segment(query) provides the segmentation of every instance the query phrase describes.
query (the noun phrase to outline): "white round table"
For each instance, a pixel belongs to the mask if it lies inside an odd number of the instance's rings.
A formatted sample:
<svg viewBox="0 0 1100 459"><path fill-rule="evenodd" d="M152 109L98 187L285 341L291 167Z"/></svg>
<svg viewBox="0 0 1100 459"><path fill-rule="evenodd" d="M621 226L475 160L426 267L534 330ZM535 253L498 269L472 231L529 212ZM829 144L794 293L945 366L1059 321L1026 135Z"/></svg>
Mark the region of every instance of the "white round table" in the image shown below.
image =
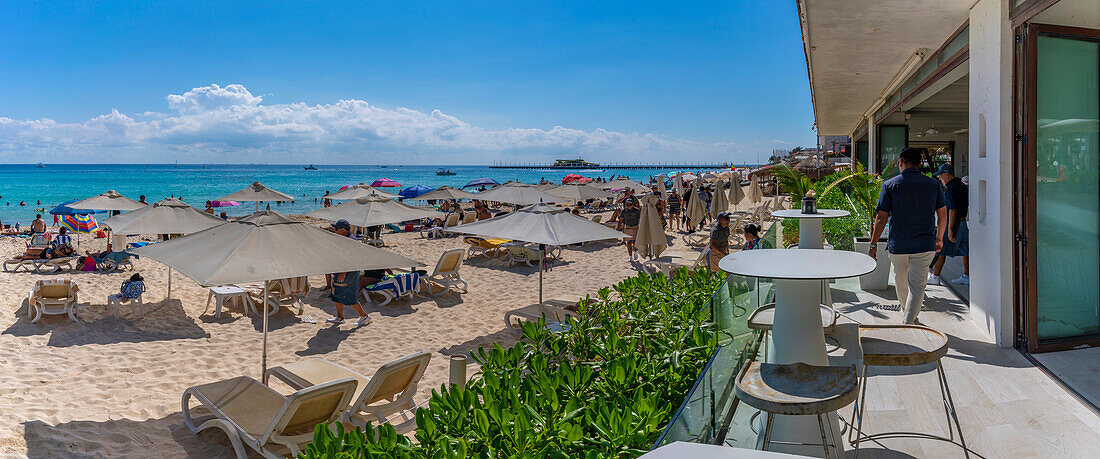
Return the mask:
<svg viewBox="0 0 1100 459"><path fill-rule="evenodd" d="M719 267L724 271L741 276L774 279L775 297L775 313L771 336L772 344L768 359L770 363L787 364L799 362L822 366L829 365L819 310L821 284L824 280L859 276L871 272L876 266L875 260L862 253L834 250L812 249L789 250L781 249L760 249L732 253L720 260ZM815 416L775 416L772 440L806 443L820 443L821 437ZM773 443L773 449L799 454L816 455L822 453L819 446L777 445ZM825 426L840 446L839 423L834 412Z"/></svg>
<svg viewBox="0 0 1100 459"><path fill-rule="evenodd" d="M811 214L806 214L802 213L801 209L785 209L771 212L774 217L788 219L790 218L799 219L799 249L819 249L823 248L823 219L844 217L850 215L849 211L829 209L818 209L817 213Z"/></svg>

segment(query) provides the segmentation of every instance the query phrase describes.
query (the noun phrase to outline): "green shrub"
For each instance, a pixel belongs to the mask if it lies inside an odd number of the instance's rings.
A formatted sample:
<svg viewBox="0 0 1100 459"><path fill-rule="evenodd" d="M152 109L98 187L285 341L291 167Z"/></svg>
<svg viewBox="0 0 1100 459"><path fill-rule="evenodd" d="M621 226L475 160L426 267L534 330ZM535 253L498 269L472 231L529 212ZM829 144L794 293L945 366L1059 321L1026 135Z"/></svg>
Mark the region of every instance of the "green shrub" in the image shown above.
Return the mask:
<svg viewBox="0 0 1100 459"><path fill-rule="evenodd" d="M349 432L318 426L314 441L299 458L434 457L632 457L645 453L662 431L676 408L681 404L717 344L710 328L708 301L723 279L705 270L693 271L681 269L672 278L642 274L624 280L610 289L602 289L591 306L582 306L581 318L569 320L565 331L551 334L541 322L523 324L524 340L507 349L497 345L471 354L482 367L463 389L441 387L416 414L418 429L414 443L387 425Z"/></svg>

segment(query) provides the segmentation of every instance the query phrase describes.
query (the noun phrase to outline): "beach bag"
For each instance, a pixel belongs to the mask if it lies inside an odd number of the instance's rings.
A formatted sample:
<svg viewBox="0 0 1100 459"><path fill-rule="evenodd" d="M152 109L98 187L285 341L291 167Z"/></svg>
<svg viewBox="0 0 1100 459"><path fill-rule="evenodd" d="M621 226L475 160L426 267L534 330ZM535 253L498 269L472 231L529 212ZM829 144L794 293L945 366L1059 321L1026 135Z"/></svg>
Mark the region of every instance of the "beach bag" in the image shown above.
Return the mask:
<svg viewBox="0 0 1100 459"><path fill-rule="evenodd" d="M97 267L95 259L92 257L83 257L83 264L82 271L97 271Z"/></svg>
<svg viewBox="0 0 1100 459"><path fill-rule="evenodd" d="M128 298L136 298L142 294L145 290L145 287L142 281L133 281L127 280L122 283L119 294L121 297Z"/></svg>

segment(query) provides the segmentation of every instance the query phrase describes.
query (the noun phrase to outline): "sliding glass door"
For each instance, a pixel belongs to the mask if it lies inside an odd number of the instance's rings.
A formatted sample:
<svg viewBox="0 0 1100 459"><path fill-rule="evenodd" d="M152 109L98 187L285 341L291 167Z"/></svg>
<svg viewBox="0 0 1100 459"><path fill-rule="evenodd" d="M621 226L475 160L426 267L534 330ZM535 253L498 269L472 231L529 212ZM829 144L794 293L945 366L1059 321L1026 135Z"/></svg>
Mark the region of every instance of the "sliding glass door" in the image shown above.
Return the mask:
<svg viewBox="0 0 1100 459"><path fill-rule="evenodd" d="M1030 25L1028 33L1029 76L1027 134L1028 166L1034 167L1029 181L1032 197L1026 205L1031 206L1027 256L1028 274L1034 279L1029 290L1026 320L1029 351L1039 352L1100 343L1100 31L1036 25Z"/></svg>

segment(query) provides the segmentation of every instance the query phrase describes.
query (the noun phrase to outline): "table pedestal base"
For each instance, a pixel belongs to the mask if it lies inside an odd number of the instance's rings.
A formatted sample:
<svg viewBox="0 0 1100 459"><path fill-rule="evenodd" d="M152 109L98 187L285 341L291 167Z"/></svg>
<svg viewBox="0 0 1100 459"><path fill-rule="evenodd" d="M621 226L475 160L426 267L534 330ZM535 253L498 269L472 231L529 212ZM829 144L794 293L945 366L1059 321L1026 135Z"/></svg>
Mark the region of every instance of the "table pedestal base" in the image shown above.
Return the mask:
<svg viewBox="0 0 1100 459"><path fill-rule="evenodd" d="M768 361L772 363L790 364L798 362L821 366L829 365L819 309L822 295L822 280L793 280L775 279L775 312ZM819 446L779 445L773 442L781 441L820 444L821 436L816 416L775 416L772 433L772 444L769 450L809 456L823 456L823 449ZM828 413L825 427L833 442L843 450L843 442L836 413ZM765 416L760 416L758 446L762 447Z"/></svg>
<svg viewBox="0 0 1100 459"><path fill-rule="evenodd" d="M823 249L823 219L799 219L799 238L798 247L801 249Z"/></svg>

